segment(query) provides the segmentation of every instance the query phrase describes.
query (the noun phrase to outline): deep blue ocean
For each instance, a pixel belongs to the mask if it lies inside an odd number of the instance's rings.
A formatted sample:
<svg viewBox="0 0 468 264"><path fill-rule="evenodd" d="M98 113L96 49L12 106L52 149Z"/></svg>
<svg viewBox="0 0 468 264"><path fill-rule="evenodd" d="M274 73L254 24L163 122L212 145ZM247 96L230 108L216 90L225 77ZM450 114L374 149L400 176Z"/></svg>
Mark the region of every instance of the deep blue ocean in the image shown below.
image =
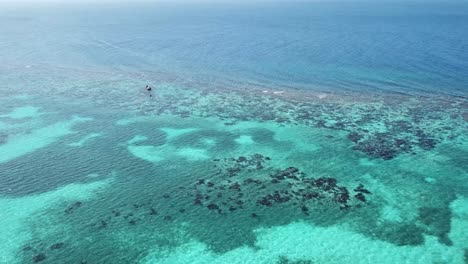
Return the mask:
<svg viewBox="0 0 468 264"><path fill-rule="evenodd" d="M252 4L181 3L150 3L64 4L3 4L0 8L0 67L35 65L73 68L78 70L119 72L126 74L143 74L147 77L157 73L173 80L182 79L226 86L253 85L324 90L385 91L410 93L431 92L466 95L468 90L468 6L467 2L437 3L393 3L365 2L353 3L261 2Z"/></svg>

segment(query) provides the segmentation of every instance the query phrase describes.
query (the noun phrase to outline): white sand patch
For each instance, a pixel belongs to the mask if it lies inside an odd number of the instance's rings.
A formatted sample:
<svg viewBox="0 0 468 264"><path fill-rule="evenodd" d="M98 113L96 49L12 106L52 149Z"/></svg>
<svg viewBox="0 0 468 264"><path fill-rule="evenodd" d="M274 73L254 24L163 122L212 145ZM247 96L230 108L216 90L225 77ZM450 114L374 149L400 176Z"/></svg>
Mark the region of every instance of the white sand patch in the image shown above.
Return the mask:
<svg viewBox="0 0 468 264"><path fill-rule="evenodd" d="M426 177L424 180L428 183L435 183L437 180L434 178L430 177Z"/></svg>
<svg viewBox="0 0 468 264"><path fill-rule="evenodd" d="M127 148L132 155L141 159L151 162L159 162L165 159L164 151L161 147L157 147L149 145L141 146L135 146L129 145Z"/></svg>
<svg viewBox="0 0 468 264"><path fill-rule="evenodd" d="M212 147L216 145L217 143L215 139L211 138L203 138L202 141L203 144L208 147Z"/></svg>
<svg viewBox="0 0 468 264"><path fill-rule="evenodd" d="M176 155L183 157L190 161L206 160L210 158L211 157L207 154L207 150L206 149L192 148L181 148L183 149L179 149L176 153Z"/></svg>
<svg viewBox="0 0 468 264"><path fill-rule="evenodd" d="M195 128L184 128L180 129L176 128L171 128L166 127L159 129L167 134L168 141L169 140L171 140L184 134L190 133L195 131L199 129Z"/></svg>
<svg viewBox="0 0 468 264"><path fill-rule="evenodd" d="M100 177L100 174L98 173L93 173L86 175L86 177L91 178L96 178Z"/></svg>
<svg viewBox="0 0 468 264"><path fill-rule="evenodd" d="M175 148L169 145L158 146L146 145L140 146L128 145L127 148L131 154L138 158L151 162L155 163L160 162L168 158L173 157L181 157L187 159L185 160L194 161L205 160L211 158L208 154L206 149L194 148Z"/></svg>
<svg viewBox="0 0 468 264"><path fill-rule="evenodd" d="M146 136L141 135L137 135L135 136L131 139L126 142L129 144L139 143L138 142L149 140L148 139Z"/></svg>
<svg viewBox="0 0 468 264"><path fill-rule="evenodd" d="M450 247L440 244L436 237L426 237L425 245L417 246L399 246L383 241L373 240L363 235L351 231L342 226L324 227L318 227L302 222L296 222L285 226L256 230L257 237L256 248L243 247L237 248L224 254L217 254L210 251L208 247L202 243L194 241L188 243L171 252L160 252L144 259L141 263L175 264L180 263L243 263L261 264L274 263L282 256L292 260L310 260L314 263L341 264L358 263L409 263L413 264L440 263L446 263L463 264L463 250L454 247Z"/></svg>
<svg viewBox="0 0 468 264"><path fill-rule="evenodd" d="M48 126L34 130L27 134L22 134L9 137L7 142L0 146L0 163L9 161L42 148L56 141L63 136L73 133L72 126L78 123L93 120L90 118L83 118L75 116L70 121L58 122Z"/></svg>
<svg viewBox="0 0 468 264"><path fill-rule="evenodd" d="M326 94L319 94L316 96L320 99L324 99L328 97L328 95Z"/></svg>
<svg viewBox="0 0 468 264"><path fill-rule="evenodd" d="M128 141L127 142L127 148L130 153L136 157L154 163L160 162L170 157L181 157L191 161L196 161L209 159L208 150L203 148L191 148L189 147L185 148L175 147L170 144L165 144L160 146L146 145L142 145L136 146L135 143L147 140L147 136L137 135ZM196 128L189 128L179 129L166 127L159 129L167 134L168 141L184 134L190 133L197 130ZM216 146L216 140L207 138L202 142L208 147Z"/></svg>
<svg viewBox="0 0 468 264"><path fill-rule="evenodd" d="M23 106L25 107L20 107L13 109L13 111L7 114L0 115L0 117L5 117L13 119L20 119L36 117L42 115L39 111L40 108L32 106Z"/></svg>
<svg viewBox="0 0 468 264"><path fill-rule="evenodd" d="M0 197L0 212L2 212L2 217L0 217L0 235L3 239L0 240L0 263L8 263L10 264L19 263L21 259L16 257L16 253L24 244L27 240L31 239L31 230L29 229L28 220L33 214L39 213L43 210L52 207L59 202L75 200L88 200L93 198L99 191L107 186L111 182L108 180L104 181L100 181L84 184L71 184L61 188L45 193L17 198L8 198Z"/></svg>
<svg viewBox="0 0 468 264"><path fill-rule="evenodd" d="M68 144L70 146L77 147L81 147L86 143L95 138L102 136L102 134L100 133L92 133L87 135L79 141Z"/></svg>
<svg viewBox="0 0 468 264"><path fill-rule="evenodd" d="M455 246L468 248L468 198L462 196L457 199L451 203L450 207L453 215L451 223L451 230L449 234L449 237Z"/></svg>
<svg viewBox="0 0 468 264"><path fill-rule="evenodd" d="M380 216L382 220L390 222L400 222L403 220L401 216L401 211L397 208L396 207L387 205L382 208Z"/></svg>
<svg viewBox="0 0 468 264"><path fill-rule="evenodd" d="M234 140L236 141L236 142L241 145L250 145L255 143L253 139L252 140L252 136L248 135L242 135Z"/></svg>
<svg viewBox="0 0 468 264"><path fill-rule="evenodd" d="M28 100L32 98L32 96L27 94L20 94L12 97L13 99L22 100Z"/></svg>
<svg viewBox="0 0 468 264"><path fill-rule="evenodd" d="M260 123L252 121L242 121L244 122L239 122L234 125L226 127L220 127L220 130L224 130L239 134L241 135L234 140L241 145L250 145L255 142L250 134L252 130L259 129L266 129L274 133L274 139L283 143L288 142L295 144L293 151L301 150L306 151L318 151L321 149L319 135L324 132L319 130L304 126L282 127L274 123Z"/></svg>

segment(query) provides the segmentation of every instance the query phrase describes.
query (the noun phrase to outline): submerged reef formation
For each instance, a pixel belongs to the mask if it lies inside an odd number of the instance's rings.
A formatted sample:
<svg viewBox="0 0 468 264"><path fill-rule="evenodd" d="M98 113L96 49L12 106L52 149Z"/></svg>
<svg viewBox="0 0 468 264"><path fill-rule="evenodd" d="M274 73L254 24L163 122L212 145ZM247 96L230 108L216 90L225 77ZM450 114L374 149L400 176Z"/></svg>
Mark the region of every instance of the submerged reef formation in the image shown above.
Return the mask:
<svg viewBox="0 0 468 264"><path fill-rule="evenodd" d="M386 95L371 97L365 100L361 97L345 96L340 97L332 94L321 97L306 96L300 101L293 90L279 95L250 92L217 90L213 91L201 90L190 90L178 91L177 89L167 93L161 90L160 97L152 104L145 105L142 111L153 114L171 114L183 117L195 116L208 117L214 116L227 121L224 125L232 125L239 121L275 122L281 125L290 125L299 124L317 128L345 131L348 133L348 138L353 145L352 149L363 153L372 158L390 160L402 154L414 154L418 152L431 150L441 142L447 140L453 140L464 133L468 127L463 108L467 108L466 103L462 100L440 98L437 100L432 98Z"/></svg>
<svg viewBox="0 0 468 264"><path fill-rule="evenodd" d="M355 206L360 207L367 202L367 196L371 194L362 184L350 191L346 187L338 185L336 178L322 177L316 179L308 177L296 167L290 167L283 169L276 169L272 171L263 173L256 173L254 177L234 177L240 172L263 169L263 160L268 159L260 154L255 154L248 157L242 157L219 160L214 161L221 163L224 169L219 171L221 177L215 182L211 180L201 179L194 183L194 204L216 211L220 214L231 212L247 208L251 210L256 206L269 207L279 205L296 207L305 215L309 215L309 208L322 205L330 206L335 205L344 210ZM252 217L258 216L254 211Z"/></svg>
<svg viewBox="0 0 468 264"><path fill-rule="evenodd" d="M30 245L24 246L22 249L23 253L31 256L30 260L31 259L33 263L39 263L44 261L47 260L47 254L53 252L51 251L56 251L61 250L66 246L64 242L58 242L54 244L53 244L48 247L42 244L40 244L36 247L34 247Z"/></svg>
<svg viewBox="0 0 468 264"><path fill-rule="evenodd" d="M250 171L260 170L265 167L265 162L266 162L272 159L269 157L265 157L260 154L255 154L246 157L242 156L235 158L215 159L216 165L217 170L218 168L218 173L225 174L231 177L236 176L239 172L246 171Z"/></svg>
<svg viewBox="0 0 468 264"><path fill-rule="evenodd" d="M438 95L426 96L417 96L409 94L385 93L321 92L283 88L247 86L243 85L226 87L219 85L184 83L179 85L165 84L158 80L159 85L154 87L155 95L149 99L146 93L129 93L129 84L125 80L120 84L114 81L100 85L101 89L88 89L90 84L83 84L83 87L66 87L54 88L45 84L36 90L42 93L51 92L49 99L63 101L62 96L85 99L89 102L110 108L135 110L147 115L157 115L168 114L185 118L192 117L215 117L221 119L227 126L243 121L273 122L282 125L294 125L299 124L317 128L344 131L348 134L351 148L372 158L387 160L393 159L403 154L411 154L432 149L442 142L455 140L468 130L468 101L463 97ZM9 93L8 89L4 89L5 94Z"/></svg>
<svg viewBox="0 0 468 264"><path fill-rule="evenodd" d="M321 226L325 226L357 219L371 218L379 214L382 204L386 204L379 195L379 186L358 177L347 182L347 178L324 169L310 172L299 163L278 165L267 156L258 153L250 155L244 153L229 157L211 156L199 161L193 161L191 165L203 167L200 171L172 185L166 191L158 180L147 186L137 185L134 191L127 191L134 196L123 198L124 202L112 204L99 211L95 218L88 202L74 201L59 210L64 220L84 229L92 236L103 237L122 229L136 233L141 229L169 229L181 223L194 224L188 228L199 229L218 223L212 234L204 235L190 234L216 249L216 245L229 243L215 236L232 227L221 226L223 222L239 222L233 229L240 233L237 244L233 243L226 247L234 248L247 240L245 235L260 227L286 224L292 221L305 220ZM210 91L159 87L156 95L148 102L133 101L124 95L112 96L114 100L108 100L109 94L102 100L107 104L115 104L119 107L127 106L147 114L166 114L184 117L216 117L223 120L224 126L231 126L242 121L274 122L283 126L304 125L314 129L343 131L330 137L346 137L350 149L356 150L357 155L366 155L371 158L389 160L397 158L401 155L417 155L421 152L431 150L445 142L455 142L467 130L466 113L467 105L457 100L440 100L436 102L423 98L410 99L403 96L394 100L385 96L368 101L351 98L325 98L301 100L286 93L278 95L237 91ZM375 220L355 221L369 231L358 230L369 238L387 241L399 246L424 244L426 235L436 236L442 244L450 246L451 213L449 205L426 205L416 208L414 218L377 222L371 231L366 224ZM55 255L72 248L71 241L54 238L48 243L36 240L23 248L28 261L39 262L53 261ZM177 147L186 146L189 141L194 149L209 146L206 130L174 138L171 142ZM406 190L399 192L393 186L387 189L390 194L408 199L418 196ZM233 139L233 135L224 132L209 134L213 139L226 138ZM424 182L422 186L437 185L455 185L438 179L434 183ZM158 144L154 139L151 144L161 146L167 142L165 137L154 136L161 139ZM151 192L151 198L140 196L139 190ZM171 171L166 174L173 180L180 175ZM231 139L229 152L239 145ZM302 262L284 259L285 264ZM262 144L261 140L252 139L257 144ZM165 161L153 166L165 166ZM80 91L72 91L70 97ZM319 214L325 220L317 220ZM205 166L210 168L209 172L204 170Z"/></svg>
<svg viewBox="0 0 468 264"><path fill-rule="evenodd" d="M203 178L183 183L164 193L153 193L150 198L124 204L118 204L108 209L108 211L88 224L96 232L106 233L117 228L140 226L165 226L188 221L202 217L216 222L218 218L225 219L249 218L264 221L282 212L288 213L287 222L299 219L308 219L314 223L325 215L338 219L351 213L359 218L360 210L373 207L373 192L362 183L352 184L342 184L334 177L318 175L311 177L296 167L277 168L273 166L274 162L270 157L255 152L255 154L226 158L216 158L210 162L215 168L212 173ZM424 234L438 237L440 242L449 246L453 243L449 239L451 213L448 204L445 206L420 208L415 222L389 222L384 225L372 228L373 238L387 241L401 246L408 245L419 245L424 243ZM63 215L72 218L86 209L87 205L78 200L66 206ZM59 241L35 253L48 255L47 250L60 250L67 244ZM255 226L253 226L241 232L251 232ZM333 222L319 222L324 225L333 224ZM44 256L37 256L38 261Z"/></svg>
<svg viewBox="0 0 468 264"><path fill-rule="evenodd" d="M292 221L320 214L316 209L330 209L345 213L353 208L359 208L367 204L372 193L361 184L350 188L340 185L336 179L328 177L311 178L295 166L282 169L271 167L269 163L272 159L256 152L255 154L231 158L223 158L215 159L210 162L216 167L212 174L192 182L187 182L163 193L153 193L146 198L136 197L133 202L117 203L108 207L103 211L96 212L90 202L72 201L66 204L61 212L62 221L73 222L85 217L87 213L91 213L95 216L82 227L97 236L106 236L114 231L124 228L136 231L147 228L152 229L156 228L167 229L179 223L195 221L201 218L210 220L206 222L233 220L242 217L246 219L251 219L252 226L245 226L242 235L250 234L254 237L252 231L270 218L274 224L275 215L282 210L295 211L296 215L292 215L285 221ZM75 241L50 239L54 243L47 244L37 238L24 245L24 258L39 262L56 259L63 250L74 247ZM239 245L233 242L231 248Z"/></svg>
<svg viewBox="0 0 468 264"><path fill-rule="evenodd" d="M374 207L380 198L377 191L360 182L346 183L344 178L304 172L299 166L281 167L277 166L276 160L260 153L224 158L216 158L205 163L212 170L203 177L198 178L189 178L168 189L151 189L149 197L137 197L126 199L124 203L116 203L106 208L84 226L94 235L104 237L120 230L130 230L135 233L146 228L156 233L163 229L178 228L181 223L194 223L190 228L203 229L204 225L226 222L231 223L238 220L239 224L234 229L240 234L236 241L223 248L216 243L225 245L227 243L216 237L216 232L224 232L229 227L221 226L206 237L189 229L190 235L212 246L213 250L221 252L233 249L245 243L251 246L250 240L255 241L255 237L246 239L245 237L261 226L288 224L292 221L303 220L312 222L317 225L328 226L343 220L343 216L356 217L364 217L376 212ZM415 221L387 222L372 229L372 234L361 232L374 239L384 240L399 246L424 244L425 234L439 237L440 242L448 245L452 243L448 236L450 229L450 211L448 203L445 207L441 205L421 208ZM54 237L47 244L37 239L24 246L25 259L41 262L53 261L65 249L73 248L72 241L62 241ZM89 202L71 201L64 206L60 213L65 220L73 221L85 211L90 209ZM283 259L279 263L308 263L294 260ZM333 219L328 222L315 222L319 218ZM278 221L279 215L288 215Z"/></svg>

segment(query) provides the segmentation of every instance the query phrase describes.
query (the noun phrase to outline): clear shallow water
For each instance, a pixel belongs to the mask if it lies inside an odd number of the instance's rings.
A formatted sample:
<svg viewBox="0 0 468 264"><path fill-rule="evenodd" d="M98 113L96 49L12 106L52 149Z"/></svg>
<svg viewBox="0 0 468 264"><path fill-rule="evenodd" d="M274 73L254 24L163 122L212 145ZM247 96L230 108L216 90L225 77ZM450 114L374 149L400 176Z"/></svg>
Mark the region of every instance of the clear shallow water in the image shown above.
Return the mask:
<svg viewBox="0 0 468 264"><path fill-rule="evenodd" d="M344 7L321 5L188 7L183 10L175 6L89 7L76 7L72 17L70 7L24 9L2 8L2 31L0 90L0 211L0 235L5 238L0 244L0 263L418 263L466 263L468 243L467 126L466 76L466 44L464 8L433 6L416 9L393 5L392 11L352 5ZM150 94L142 88L148 83L155 88Z"/></svg>

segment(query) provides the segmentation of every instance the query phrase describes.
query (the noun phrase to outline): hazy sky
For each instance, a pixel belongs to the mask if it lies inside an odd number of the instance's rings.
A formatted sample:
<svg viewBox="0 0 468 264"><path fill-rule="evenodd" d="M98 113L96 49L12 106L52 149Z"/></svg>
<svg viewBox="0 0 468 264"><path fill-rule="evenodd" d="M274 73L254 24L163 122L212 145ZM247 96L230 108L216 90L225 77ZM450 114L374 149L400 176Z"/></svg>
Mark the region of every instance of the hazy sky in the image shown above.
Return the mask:
<svg viewBox="0 0 468 264"><path fill-rule="evenodd" d="M291 2L291 0L0 0L0 2L7 2L14 3L21 2L38 3L45 2L68 3L72 2L79 3L90 2L94 3L111 2L189 2L193 3L200 2L217 2L215 3L231 2L233 3L238 2ZM468 3L468 0L294 0L292 1L309 2L374 2L372 3L387 2L438 2L442 3L447 2L464 3Z"/></svg>
<svg viewBox="0 0 468 264"><path fill-rule="evenodd" d="M213 3L220 4L224 3L239 4L253 4L265 2L265 3L274 2L282 3L299 2L345 2L349 3L352 2L356 2L377 4L384 3L392 3L396 2L404 4L416 3L420 4L431 3L438 3L442 6L447 3L447 6L463 4L463 6L468 5L468 0L0 0L0 4L6 4L11 5L18 4L22 5L27 4L55 3L60 4L69 4L78 3L95 4L118 3L147 3L187 3L195 4L196 3Z"/></svg>

